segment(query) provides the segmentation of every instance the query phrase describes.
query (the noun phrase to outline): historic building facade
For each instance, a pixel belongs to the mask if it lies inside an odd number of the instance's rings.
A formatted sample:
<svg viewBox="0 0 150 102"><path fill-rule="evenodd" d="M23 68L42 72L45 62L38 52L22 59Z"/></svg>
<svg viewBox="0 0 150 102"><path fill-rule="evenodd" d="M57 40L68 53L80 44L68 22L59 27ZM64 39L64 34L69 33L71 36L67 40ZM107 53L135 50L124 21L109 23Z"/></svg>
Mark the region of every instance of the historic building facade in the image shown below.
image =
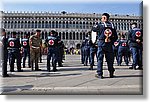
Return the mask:
<svg viewBox="0 0 150 102"><path fill-rule="evenodd" d="M19 35L19 37L23 37L23 35L27 33L31 35L36 29L38 29L42 30L41 38L44 39L48 36L49 32L53 29L55 29L61 37L64 42L66 47L76 47L76 45L81 43L84 38L86 33L91 30L92 26L94 25L97 20L100 21L101 14L97 14L93 13L94 14L84 13L68 13L64 11L62 12L5 12L1 11L1 27L5 28L8 36L11 36L11 32L13 31L17 31ZM113 22L116 27L118 33L121 32L127 32L130 28L130 24L133 22L137 22L139 27L142 28L143 24L142 19L142 17L138 16L122 15L118 15L117 14L113 15L110 15L110 21Z"/></svg>

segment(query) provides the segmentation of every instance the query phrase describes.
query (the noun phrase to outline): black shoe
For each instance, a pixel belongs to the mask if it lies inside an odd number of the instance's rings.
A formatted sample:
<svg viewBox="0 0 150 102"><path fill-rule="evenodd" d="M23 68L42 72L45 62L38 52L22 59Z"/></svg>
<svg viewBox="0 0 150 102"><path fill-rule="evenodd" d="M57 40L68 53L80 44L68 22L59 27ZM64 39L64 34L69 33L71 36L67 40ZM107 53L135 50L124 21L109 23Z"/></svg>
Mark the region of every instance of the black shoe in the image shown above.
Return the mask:
<svg viewBox="0 0 150 102"><path fill-rule="evenodd" d="M18 70L18 72L23 72L23 70Z"/></svg>
<svg viewBox="0 0 150 102"><path fill-rule="evenodd" d="M89 70L93 70L93 68L89 68Z"/></svg>
<svg viewBox="0 0 150 102"><path fill-rule="evenodd" d="M129 67L129 69L133 69L133 67Z"/></svg>
<svg viewBox="0 0 150 102"><path fill-rule="evenodd" d="M9 75L7 74L5 75L2 76L4 77L9 77Z"/></svg>
<svg viewBox="0 0 150 102"><path fill-rule="evenodd" d="M143 68L142 67L138 67L137 70L143 70Z"/></svg>
<svg viewBox="0 0 150 102"><path fill-rule="evenodd" d="M103 76L96 74L95 77L101 79L103 79Z"/></svg>
<svg viewBox="0 0 150 102"><path fill-rule="evenodd" d="M110 72L110 78L113 78L114 76L114 72Z"/></svg>
<svg viewBox="0 0 150 102"><path fill-rule="evenodd" d="M93 70L93 66L91 64L89 70Z"/></svg>
<svg viewBox="0 0 150 102"><path fill-rule="evenodd" d="M59 71L57 69L53 69L53 72Z"/></svg>
<svg viewBox="0 0 150 102"><path fill-rule="evenodd" d="M41 71L41 69L35 69L35 71Z"/></svg>
<svg viewBox="0 0 150 102"><path fill-rule="evenodd" d="M61 64L57 66L62 67L64 66Z"/></svg>
<svg viewBox="0 0 150 102"><path fill-rule="evenodd" d="M10 72L14 72L14 70L10 70Z"/></svg>
<svg viewBox="0 0 150 102"><path fill-rule="evenodd" d="M114 75L112 74L110 74L110 78L114 78Z"/></svg>

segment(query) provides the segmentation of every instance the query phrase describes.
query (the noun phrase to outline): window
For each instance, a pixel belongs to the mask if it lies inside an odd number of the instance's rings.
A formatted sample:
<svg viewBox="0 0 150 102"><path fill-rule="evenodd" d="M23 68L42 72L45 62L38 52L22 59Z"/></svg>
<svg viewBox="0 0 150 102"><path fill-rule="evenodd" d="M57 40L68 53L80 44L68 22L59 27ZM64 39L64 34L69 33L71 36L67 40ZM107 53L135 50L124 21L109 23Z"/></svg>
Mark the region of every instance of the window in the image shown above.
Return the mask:
<svg viewBox="0 0 150 102"><path fill-rule="evenodd" d="M63 32L63 34L61 35L63 35L62 39L65 39L65 32Z"/></svg>
<svg viewBox="0 0 150 102"><path fill-rule="evenodd" d="M72 35L71 31L69 35L70 39L71 41L72 39Z"/></svg>
<svg viewBox="0 0 150 102"><path fill-rule="evenodd" d="M66 32L66 40L68 40L68 32Z"/></svg>

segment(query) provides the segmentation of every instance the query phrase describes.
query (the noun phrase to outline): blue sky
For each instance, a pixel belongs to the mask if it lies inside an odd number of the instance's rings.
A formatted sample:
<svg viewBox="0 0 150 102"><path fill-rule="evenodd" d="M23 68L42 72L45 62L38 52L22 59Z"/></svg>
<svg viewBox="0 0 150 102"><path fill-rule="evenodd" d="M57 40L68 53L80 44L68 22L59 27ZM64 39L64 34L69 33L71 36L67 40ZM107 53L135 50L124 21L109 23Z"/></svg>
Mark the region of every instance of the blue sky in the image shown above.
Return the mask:
<svg viewBox="0 0 150 102"><path fill-rule="evenodd" d="M107 12L112 14L116 14L127 15L125 14L132 15L141 15L140 10L141 12L141 8L140 6L141 0L133 0L137 2L134 2L129 1L123 2L118 2L114 0L113 2L104 2L96 0L88 0L88 2L67 2L69 1L64 2L55 0L59 2L52 2L52 0L47 1L43 0L39 0L44 2L20 2L18 1L14 2L10 2L8 1L10 0L5 0L9 2L4 2L2 4L3 8L1 8L2 10L7 11L45 11L60 12L64 10L64 11L68 12L72 12L89 13L100 13ZM29 0L25 0L27 1ZM31 0L33 1L35 0Z"/></svg>

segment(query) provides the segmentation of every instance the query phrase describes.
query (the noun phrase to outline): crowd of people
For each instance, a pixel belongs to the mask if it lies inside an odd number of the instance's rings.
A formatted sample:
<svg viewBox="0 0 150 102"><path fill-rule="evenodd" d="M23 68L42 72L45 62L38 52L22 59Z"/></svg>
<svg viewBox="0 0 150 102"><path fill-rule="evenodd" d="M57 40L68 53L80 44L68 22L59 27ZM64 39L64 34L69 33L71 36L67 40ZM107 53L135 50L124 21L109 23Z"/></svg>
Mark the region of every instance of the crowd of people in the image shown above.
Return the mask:
<svg viewBox="0 0 150 102"><path fill-rule="evenodd" d="M41 70L38 65L39 61L42 62L41 59L42 54L41 53L41 48L44 49L46 48L47 52L47 63L46 67L48 72L53 71L57 71L57 64L58 62L58 66L62 67L62 61L64 57L64 54L81 54L81 63L85 66L87 66L89 61L90 66L89 70L93 70L94 62L94 56L96 56L97 60L97 72L95 76L96 77L102 79L103 77L103 64L104 54L105 56L108 67L108 70L110 74L110 78L113 78L114 76L115 69L113 65L114 63L114 58L116 57L117 62L118 66L122 66L122 58L124 58L125 63L128 67L129 63L130 56L132 56L132 66L128 68L131 69L135 69L133 70L139 69L143 69L142 61L143 41L143 34L142 30L137 27L137 23L136 22L132 23L132 29L128 31L127 35L129 36L127 37L123 34L121 34L121 38L119 38L114 25L112 24L114 23L109 22L109 17L110 17L108 13L104 13L101 18L101 22L97 22L96 25L94 25L90 32L87 33L81 45L80 49L70 48L71 49L66 48L63 42L56 31L55 30L51 30L51 31L43 43L41 37L40 39L40 34L41 30L36 30L36 33L30 36L27 34L20 40L21 39L16 37L17 33L16 32L12 32L12 37L8 38L7 39L5 29L1 29L0 46L2 53L1 61L2 65L2 76L4 77L8 77L7 70L7 62L9 61L10 68L10 72L14 72L14 66L15 60L16 58L17 68L18 72L22 72L21 65L21 59L23 59L23 63L22 67L26 67L25 63L28 56L28 67L32 69L33 70L37 71ZM92 40L91 35L92 37L92 33L91 31L96 32L97 36L95 41ZM51 59L52 61L52 66L50 63ZM54 69L51 69L51 65L52 67Z"/></svg>
<svg viewBox="0 0 150 102"><path fill-rule="evenodd" d="M2 75L3 77L7 77L9 76L7 73L7 62L9 62L10 68L10 72L14 72L14 64L16 61L17 65L17 70L18 72L22 72L24 71L20 68L25 67L25 63L28 56L28 67L32 69L33 70L38 71L42 70L39 67L38 63L41 62L42 62L41 57L42 56L41 49L47 47L48 50L47 55L47 71L49 71L50 73L51 69L50 60L52 60L52 67L54 72L57 71L56 65L58 62L58 66L62 67L63 66L62 63L64 52L64 44L61 40L56 31L52 30L45 40L43 44L42 43L42 39L40 38L40 34L41 30L36 30L36 33L30 36L27 34L21 39L17 37L17 33L15 32L16 31L12 32L12 37L7 38L6 35L5 29L1 29L2 34L0 38L0 46L2 52L1 55L1 61L0 59L2 66ZM23 58L22 65L21 67L21 61Z"/></svg>
<svg viewBox="0 0 150 102"><path fill-rule="evenodd" d="M130 69L134 69L134 70L138 69L141 70L143 69L142 60L143 42L143 31L137 27L137 23L135 22L134 21L131 25L132 29L127 32L127 38L123 32L120 36L122 37L118 37L115 27L110 21L109 23L109 17L110 17L108 13L105 13L102 15L101 22L97 22L95 26L93 26L92 30L89 32L87 33L84 41L82 42L81 47L81 63L85 66L89 65L87 64L89 61L90 66L89 70L93 70L94 62L94 56L96 56L97 60L97 74L94 76L101 79L103 78L103 59L105 54L106 61L108 66L108 70L110 74L110 78L113 78L114 76L115 68L113 67L114 61L115 56L117 61L118 66L121 66L122 62L122 58L124 57L125 64L128 66L130 58L131 55L132 57L132 66L128 68ZM95 41L92 40L92 32L90 32L92 31L96 32L97 36Z"/></svg>

